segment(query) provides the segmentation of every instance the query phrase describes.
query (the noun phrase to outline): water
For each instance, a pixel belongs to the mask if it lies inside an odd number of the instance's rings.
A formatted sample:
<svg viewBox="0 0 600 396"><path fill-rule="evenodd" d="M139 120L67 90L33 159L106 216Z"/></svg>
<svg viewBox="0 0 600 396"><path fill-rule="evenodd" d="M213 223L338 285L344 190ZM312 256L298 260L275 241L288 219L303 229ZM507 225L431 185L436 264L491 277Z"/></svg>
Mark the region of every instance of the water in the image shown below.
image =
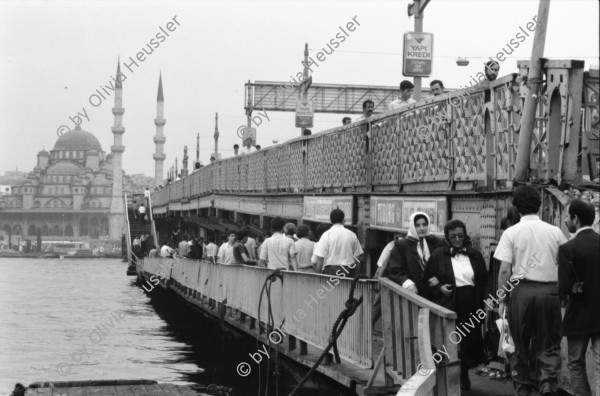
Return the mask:
<svg viewBox="0 0 600 396"><path fill-rule="evenodd" d="M248 353L256 352L257 346L254 341L223 331L218 323L196 314L179 301L156 289L146 296L134 282L134 277L125 276L126 264L116 259L0 259L0 394L7 394L18 381L26 385L38 381L57 381L107 379L149 379L182 385L217 384L233 387L235 396L256 395L260 381L264 393L267 369L266 360L258 367L254 366L251 376L243 378L236 374L237 363L249 360ZM283 367L279 395L287 395L299 379L299 369ZM343 395L348 393L325 386L329 384L311 382L313 388L298 395ZM274 395L274 378L270 377L270 395ZM268 360L272 371L274 358Z"/></svg>

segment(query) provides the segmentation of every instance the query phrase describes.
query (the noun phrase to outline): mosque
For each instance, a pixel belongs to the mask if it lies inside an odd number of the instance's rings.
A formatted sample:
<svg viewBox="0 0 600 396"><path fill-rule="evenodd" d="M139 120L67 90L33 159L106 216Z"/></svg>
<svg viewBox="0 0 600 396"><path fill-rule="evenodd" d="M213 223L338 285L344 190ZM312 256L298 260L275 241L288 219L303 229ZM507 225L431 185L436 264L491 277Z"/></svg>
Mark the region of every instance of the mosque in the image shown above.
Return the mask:
<svg viewBox="0 0 600 396"><path fill-rule="evenodd" d="M46 239L76 240L84 238L119 241L124 230L124 209L123 192L130 192L152 186L137 186L130 177L125 177L122 168L122 154L125 148L122 144L122 136L126 130L121 123L124 112L122 105L122 80L117 77L115 88L114 124L111 130L114 136L114 142L109 153L104 151L98 139L91 133L82 129L78 126L59 137L51 151L42 150L37 155L37 164L22 182L13 186L10 194L0 195L0 233L24 239L35 239L39 233ZM160 143L160 151L155 154L158 181L162 181L162 162L165 156L161 151L165 140L163 136L157 136ZM162 110L162 80L159 79L159 109ZM161 114L156 121L162 135L162 127L165 122ZM117 76L121 75L120 65L117 66Z"/></svg>

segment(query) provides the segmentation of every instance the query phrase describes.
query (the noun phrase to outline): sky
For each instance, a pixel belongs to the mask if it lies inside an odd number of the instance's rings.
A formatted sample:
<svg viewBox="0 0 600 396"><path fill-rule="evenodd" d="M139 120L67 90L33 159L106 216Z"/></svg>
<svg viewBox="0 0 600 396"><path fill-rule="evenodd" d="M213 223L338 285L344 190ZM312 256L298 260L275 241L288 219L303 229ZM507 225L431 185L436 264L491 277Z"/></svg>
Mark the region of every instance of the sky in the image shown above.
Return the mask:
<svg viewBox="0 0 600 396"><path fill-rule="evenodd" d="M74 123L68 118L86 112L80 127L96 135L107 154L113 142L112 134L114 95L110 89L119 57L126 79L123 83L124 135L123 169L129 174L141 173L154 176L153 158L158 77L162 73L165 103L165 173L178 157L180 169L184 145L188 145L191 166L196 154L196 133L200 134L200 160L206 165L214 146L215 112L219 114L219 150L225 157L233 154L232 144L241 143L235 131L247 122L244 111L244 84L250 81L290 81L302 68L304 46L307 42L312 56L335 37L340 27L355 19L359 24L340 46L313 70L313 83L395 86L402 80L402 34L413 29L415 20L407 15L408 0L370 1L247 1L0 1L0 175L9 170L33 171L38 151L52 149L57 139L57 129L63 125L73 129ZM433 75L422 82L425 87L431 79L442 79L447 87L456 88L467 85L471 76L482 70L482 64L499 51L537 14L538 0L432 0L425 10L424 31L434 33ZM550 59L583 59L587 68L599 64L599 13L597 0L552 0L544 55ZM300 136L292 112L269 112L257 130L257 143L264 147ZM517 60L530 58L533 41L532 34L501 65L500 76L517 71ZM124 65L156 37L162 28L169 33L153 52L128 70ZM313 133L339 126L344 115L316 114ZM470 66L460 67L455 64L458 57L469 58ZM105 98L95 96L97 88Z"/></svg>

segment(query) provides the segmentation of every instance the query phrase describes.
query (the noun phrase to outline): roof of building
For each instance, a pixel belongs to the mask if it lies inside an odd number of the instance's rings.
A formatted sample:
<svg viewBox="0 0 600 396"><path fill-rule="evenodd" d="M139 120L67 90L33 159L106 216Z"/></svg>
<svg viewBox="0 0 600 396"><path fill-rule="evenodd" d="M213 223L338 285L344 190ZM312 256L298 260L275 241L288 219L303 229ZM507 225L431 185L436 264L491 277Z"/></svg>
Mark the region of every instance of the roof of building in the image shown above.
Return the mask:
<svg viewBox="0 0 600 396"><path fill-rule="evenodd" d="M75 129L60 136L56 142L53 151L60 151L64 150L71 151L83 151L96 150L98 153L103 151L99 141L92 133L82 130L78 125Z"/></svg>
<svg viewBox="0 0 600 396"><path fill-rule="evenodd" d="M62 175L79 175L81 170L82 170L79 166L72 162L68 161L62 161L52 166L47 170L47 174Z"/></svg>
<svg viewBox="0 0 600 396"><path fill-rule="evenodd" d="M111 184L107 178L102 175L100 175L98 176L92 180L91 185L92 186L110 186Z"/></svg>

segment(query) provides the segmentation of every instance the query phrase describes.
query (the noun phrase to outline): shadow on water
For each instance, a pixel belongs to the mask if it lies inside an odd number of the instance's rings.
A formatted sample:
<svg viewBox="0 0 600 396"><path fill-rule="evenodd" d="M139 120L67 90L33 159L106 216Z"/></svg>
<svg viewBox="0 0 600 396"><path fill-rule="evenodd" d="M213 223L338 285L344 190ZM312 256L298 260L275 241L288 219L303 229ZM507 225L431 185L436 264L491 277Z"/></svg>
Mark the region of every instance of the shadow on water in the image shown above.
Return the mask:
<svg viewBox="0 0 600 396"><path fill-rule="evenodd" d="M191 346L189 359L204 369L205 373L182 373L183 380L198 384L216 384L233 388L232 396L260 395L264 395L268 383L268 396L287 396L306 372L305 368L281 356L279 358L280 364L276 366L274 353L270 353L270 359L263 355L260 365L251 359L250 354L264 348L262 343L257 344L256 340L248 336L239 334L226 325L224 332L219 322L206 316L185 303L171 292L156 290L152 291L150 303L158 315L166 322L169 335L179 341ZM346 396L354 394L318 374L314 374L302 390L295 394L299 396ZM244 378L237 373L237 366L243 362L247 362L251 372ZM279 379L273 374L278 367Z"/></svg>

